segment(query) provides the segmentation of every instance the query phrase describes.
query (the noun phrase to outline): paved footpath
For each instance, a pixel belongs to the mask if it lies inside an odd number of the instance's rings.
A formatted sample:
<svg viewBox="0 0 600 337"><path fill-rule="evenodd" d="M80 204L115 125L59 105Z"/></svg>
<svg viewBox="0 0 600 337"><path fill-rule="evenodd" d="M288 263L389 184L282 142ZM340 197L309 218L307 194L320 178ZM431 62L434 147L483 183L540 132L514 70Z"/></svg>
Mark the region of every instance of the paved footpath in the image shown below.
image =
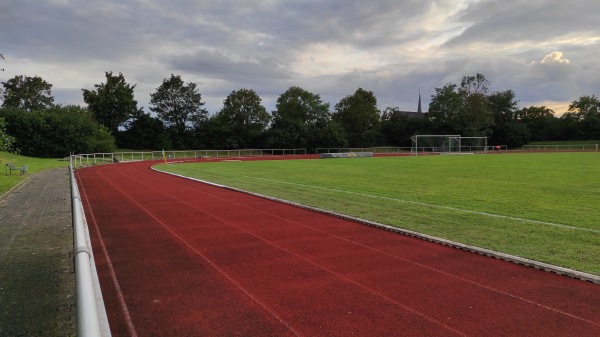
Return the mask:
<svg viewBox="0 0 600 337"><path fill-rule="evenodd" d="M75 336L75 277L72 257L73 239L68 172L66 167L42 172L31 177L15 190L0 198L0 336Z"/></svg>

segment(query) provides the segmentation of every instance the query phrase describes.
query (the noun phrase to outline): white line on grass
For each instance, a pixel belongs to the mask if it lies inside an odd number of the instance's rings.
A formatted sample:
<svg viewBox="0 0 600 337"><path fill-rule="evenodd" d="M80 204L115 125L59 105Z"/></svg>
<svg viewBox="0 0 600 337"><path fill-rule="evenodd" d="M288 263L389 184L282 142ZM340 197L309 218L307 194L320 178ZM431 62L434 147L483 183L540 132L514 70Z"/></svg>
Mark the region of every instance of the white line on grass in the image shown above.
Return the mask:
<svg viewBox="0 0 600 337"><path fill-rule="evenodd" d="M550 222L541 221L522 218L485 212L477 211L446 206L426 203L389 197L374 195L342 190L319 186L295 183L271 179L248 176L238 174L221 172L209 170L198 170L205 172L220 175L227 175L245 178L292 185L310 188L325 190L342 193L357 195L365 197L387 200L403 203L436 208L449 210L453 211L487 216L497 218L519 221L536 224L545 225L574 230L585 231L600 234L600 230L577 227Z"/></svg>

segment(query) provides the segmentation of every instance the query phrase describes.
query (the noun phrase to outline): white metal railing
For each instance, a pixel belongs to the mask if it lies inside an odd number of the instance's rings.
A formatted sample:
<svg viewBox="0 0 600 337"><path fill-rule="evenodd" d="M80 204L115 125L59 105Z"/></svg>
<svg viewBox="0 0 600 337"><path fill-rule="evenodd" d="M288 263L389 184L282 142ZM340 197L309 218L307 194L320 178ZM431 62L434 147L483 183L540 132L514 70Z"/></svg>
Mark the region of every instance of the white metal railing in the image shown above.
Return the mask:
<svg viewBox="0 0 600 337"><path fill-rule="evenodd" d="M581 144L563 145L541 144L539 145L524 145L523 148L524 151L579 151L596 152L600 152L600 144Z"/></svg>
<svg viewBox="0 0 600 337"><path fill-rule="evenodd" d="M306 155L306 148L299 148L297 149L248 149L226 150L175 150L144 152L126 152L104 153L93 153L72 155L71 158L75 167L81 167L116 162L127 162L151 160L174 159L183 159L223 157L239 157L262 156L293 155Z"/></svg>
<svg viewBox="0 0 600 337"><path fill-rule="evenodd" d="M74 232L74 256L76 283L77 336L94 337L110 337L111 335L105 308L101 293L93 256L87 224L77 184L73 170L73 164L71 160L69 167L71 186L72 212L72 217Z"/></svg>

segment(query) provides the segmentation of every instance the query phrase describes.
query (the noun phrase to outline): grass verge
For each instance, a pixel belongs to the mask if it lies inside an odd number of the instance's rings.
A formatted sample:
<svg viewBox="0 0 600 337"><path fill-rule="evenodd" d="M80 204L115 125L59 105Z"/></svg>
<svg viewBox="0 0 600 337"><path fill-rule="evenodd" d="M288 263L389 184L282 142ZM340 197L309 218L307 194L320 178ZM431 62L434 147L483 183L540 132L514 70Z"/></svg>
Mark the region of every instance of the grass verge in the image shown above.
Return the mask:
<svg viewBox="0 0 600 337"><path fill-rule="evenodd" d="M7 192L30 176L44 170L59 167L64 167L68 166L68 161L61 159L36 158L23 156L5 152L0 152L0 170L5 170L0 172L0 196L3 196ZM23 165L27 165L28 172L24 175L19 175L19 172L15 171L10 174L7 169L6 164L10 162L19 168Z"/></svg>

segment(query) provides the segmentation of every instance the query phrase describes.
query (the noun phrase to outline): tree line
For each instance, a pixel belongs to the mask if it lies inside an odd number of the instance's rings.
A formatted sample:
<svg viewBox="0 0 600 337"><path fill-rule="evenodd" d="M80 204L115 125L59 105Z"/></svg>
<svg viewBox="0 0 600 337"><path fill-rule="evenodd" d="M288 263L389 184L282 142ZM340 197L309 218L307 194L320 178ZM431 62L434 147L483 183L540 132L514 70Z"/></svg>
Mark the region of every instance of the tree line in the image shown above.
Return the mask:
<svg viewBox="0 0 600 337"><path fill-rule="evenodd" d="M148 150L167 149L306 148L309 152L321 147L411 146L411 136L418 134L460 134L464 136L487 136L489 144L504 145L514 148L535 140L579 140L600 139L600 100L594 95L581 97L571 103L566 113L558 118L551 109L544 106L532 106L519 109L515 94L512 90L489 92L490 83L484 75L464 76L459 84L449 83L440 88L435 88L427 114L407 113L391 107L379 111L374 93L360 88L342 99L332 108L319 95L293 85L278 97L274 111L268 113L256 91L244 88L233 91L225 98L222 109L211 115L205 108L197 84L183 81L180 75L170 75L150 96L150 112L143 112L134 98L135 85L127 83L122 73L105 72L106 81L95 85L93 90L82 89L83 99L87 106L64 106L55 103L51 91L52 85L39 77L16 76L1 84L2 107L0 111L0 151L19 151L27 155L46 157L64 156L70 153L109 152L115 148Z"/></svg>

